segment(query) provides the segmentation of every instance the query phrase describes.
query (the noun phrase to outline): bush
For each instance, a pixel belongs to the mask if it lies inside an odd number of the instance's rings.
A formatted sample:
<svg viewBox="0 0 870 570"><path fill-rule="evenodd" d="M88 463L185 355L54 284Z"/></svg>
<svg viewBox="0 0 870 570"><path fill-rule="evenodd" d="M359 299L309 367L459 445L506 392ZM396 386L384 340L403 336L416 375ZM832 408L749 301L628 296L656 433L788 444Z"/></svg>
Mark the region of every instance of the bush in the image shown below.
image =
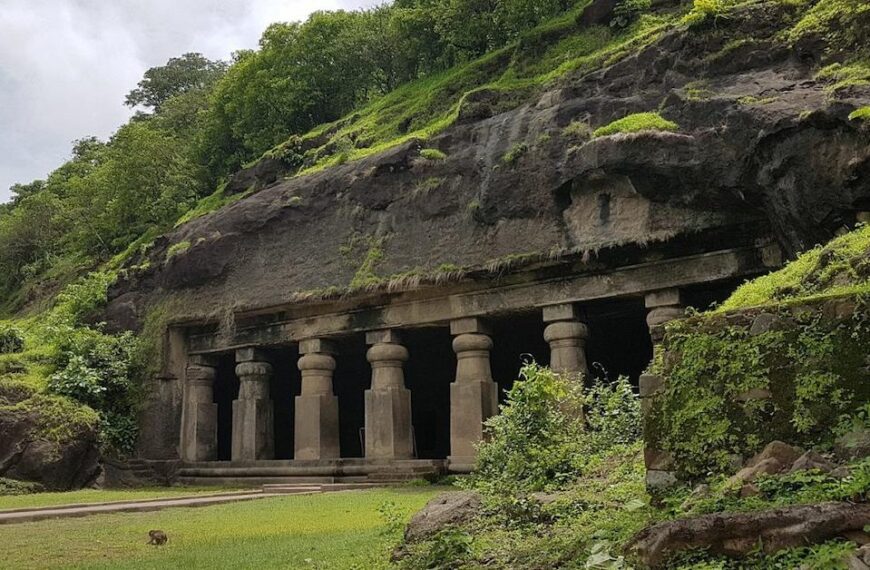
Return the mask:
<svg viewBox="0 0 870 570"><path fill-rule="evenodd" d="M110 448L124 453L132 451L136 436L135 405L137 398L134 365L134 355L137 349L135 337L129 332L114 336L90 329L73 329L66 340L61 343L56 363L58 371L49 377L48 388L49 393L65 396L90 407L100 414L102 442Z"/></svg>
<svg viewBox="0 0 870 570"><path fill-rule="evenodd" d="M488 420L486 425L488 437L480 446L477 469L471 479L471 485L490 496L510 495L562 487L576 479L593 456L619 445L637 441L641 431L639 403L627 380L623 377L613 384L597 383L584 396L582 384L574 378L561 375L531 362L522 369L521 378L514 383L499 414Z"/></svg>
<svg viewBox="0 0 870 570"><path fill-rule="evenodd" d="M19 329L11 325L3 324L5 325L0 325L0 354L4 354L19 353L23 351L24 347L24 341L22 333Z"/></svg>

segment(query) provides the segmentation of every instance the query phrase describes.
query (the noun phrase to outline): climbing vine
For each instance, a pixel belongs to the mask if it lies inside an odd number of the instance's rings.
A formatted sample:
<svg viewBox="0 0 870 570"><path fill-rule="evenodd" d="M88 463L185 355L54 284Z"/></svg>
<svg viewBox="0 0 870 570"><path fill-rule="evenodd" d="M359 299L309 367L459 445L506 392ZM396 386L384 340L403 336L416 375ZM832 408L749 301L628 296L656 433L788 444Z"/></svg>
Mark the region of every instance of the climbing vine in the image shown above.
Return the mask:
<svg viewBox="0 0 870 570"><path fill-rule="evenodd" d="M770 325L758 331L747 322L734 324L722 316L699 316L670 326L664 345L664 355L654 368L666 378L665 388L656 397L646 423L646 437L648 446L672 453L677 469L686 477L701 477L708 473L725 470L738 458L746 458L772 439L781 439L799 444L830 445L843 417L852 417L870 398L866 353L870 340L868 302L859 299L851 316L844 319L825 316L825 306L782 309L776 314L765 313Z"/></svg>

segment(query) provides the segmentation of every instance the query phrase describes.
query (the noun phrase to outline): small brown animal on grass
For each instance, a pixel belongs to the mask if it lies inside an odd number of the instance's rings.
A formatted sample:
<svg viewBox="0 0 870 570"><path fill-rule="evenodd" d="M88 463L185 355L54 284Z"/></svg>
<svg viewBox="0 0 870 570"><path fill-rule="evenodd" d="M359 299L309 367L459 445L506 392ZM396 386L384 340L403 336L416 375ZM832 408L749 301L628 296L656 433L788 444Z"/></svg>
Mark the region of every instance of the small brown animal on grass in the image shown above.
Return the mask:
<svg viewBox="0 0 870 570"><path fill-rule="evenodd" d="M166 543L168 539L167 535L161 530L150 530L148 534L150 538L149 542L146 544L159 546Z"/></svg>

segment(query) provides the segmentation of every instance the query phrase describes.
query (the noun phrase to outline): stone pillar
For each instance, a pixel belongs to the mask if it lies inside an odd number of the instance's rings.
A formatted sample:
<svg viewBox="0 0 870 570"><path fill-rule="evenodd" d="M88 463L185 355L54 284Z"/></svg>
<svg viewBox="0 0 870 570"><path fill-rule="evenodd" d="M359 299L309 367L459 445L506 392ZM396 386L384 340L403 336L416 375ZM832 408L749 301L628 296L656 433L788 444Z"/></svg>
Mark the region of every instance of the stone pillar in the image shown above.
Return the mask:
<svg viewBox="0 0 870 570"><path fill-rule="evenodd" d="M571 303L543 307L543 320L547 325L544 331L544 338L549 343L551 351L550 367L554 372L580 377L581 381L589 376L589 372L585 352L585 347L589 334L587 326L579 320L577 308Z"/></svg>
<svg viewBox="0 0 870 570"><path fill-rule="evenodd" d="M457 370L455 382L450 385L451 405L450 413L451 433L451 445L450 468L454 471L468 471L473 467L477 454L476 445L483 439L483 422L497 413L497 386L492 378L490 362L490 351L493 345L488 328L479 318L465 318L452 321L450 325L451 332L455 337L452 344L457 358Z"/></svg>
<svg viewBox="0 0 870 570"><path fill-rule="evenodd" d="M673 320L683 317L685 313L678 289L667 289L646 294L645 305L648 310L647 321L654 347L654 361L657 357L664 334L664 325ZM653 492L673 486L677 481L673 471L671 454L646 444L644 455L646 470L646 483L649 491ZM639 377L639 393L643 416L647 416L657 393L665 388L665 379L659 375L646 373ZM645 434L645 441L650 442L654 440L653 434Z"/></svg>
<svg viewBox="0 0 870 570"><path fill-rule="evenodd" d="M214 401L213 391L216 374L214 363L205 357L193 357L186 369L183 410L182 412L181 459L188 462L217 460L217 420L218 406Z"/></svg>
<svg viewBox="0 0 870 570"><path fill-rule="evenodd" d="M272 374L272 367L260 351L252 348L236 350L236 374L241 382L238 398L233 403L232 446L231 455L232 461L247 461L274 458L274 415L273 404L270 397L270 381Z"/></svg>
<svg viewBox="0 0 870 570"><path fill-rule="evenodd" d="M335 347L330 341L319 339L309 339L300 342L300 357L298 367L302 375L300 395L295 398L295 451L294 458L298 460L310 460L331 459L340 458L338 400L333 393L332 381L336 364L334 359Z"/></svg>
<svg viewBox="0 0 870 570"><path fill-rule="evenodd" d="M392 330L371 331L366 334L366 343L372 345L366 356L372 367L372 378L371 389L365 391L365 456L371 459L411 459L414 453L412 434L411 394L404 384L403 364L409 357L408 351L401 343L398 333Z"/></svg>

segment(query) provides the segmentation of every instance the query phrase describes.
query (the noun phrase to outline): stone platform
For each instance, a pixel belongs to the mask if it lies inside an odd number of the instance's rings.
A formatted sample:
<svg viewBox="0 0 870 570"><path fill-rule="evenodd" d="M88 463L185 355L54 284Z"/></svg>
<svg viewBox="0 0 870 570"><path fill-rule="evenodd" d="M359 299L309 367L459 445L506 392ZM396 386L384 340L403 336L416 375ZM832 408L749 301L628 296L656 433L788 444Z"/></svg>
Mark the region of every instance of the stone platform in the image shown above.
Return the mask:
<svg viewBox="0 0 870 570"><path fill-rule="evenodd" d="M415 479L436 477L446 472L446 460L399 460L381 461L358 458L327 460L274 460L190 462L181 464L176 479L178 483L194 485L237 485L248 486L298 484L353 484L401 482Z"/></svg>

